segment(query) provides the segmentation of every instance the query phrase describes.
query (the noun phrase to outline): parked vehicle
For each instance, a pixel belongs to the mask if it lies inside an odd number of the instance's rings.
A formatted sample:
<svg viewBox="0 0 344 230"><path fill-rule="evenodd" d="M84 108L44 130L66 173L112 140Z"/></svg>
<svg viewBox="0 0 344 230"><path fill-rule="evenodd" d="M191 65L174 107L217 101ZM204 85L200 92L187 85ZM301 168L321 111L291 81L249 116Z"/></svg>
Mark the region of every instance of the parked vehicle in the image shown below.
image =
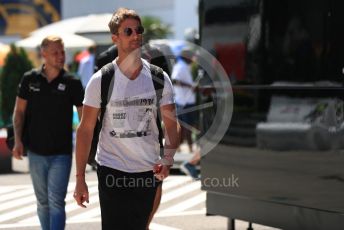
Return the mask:
<svg viewBox="0 0 344 230"><path fill-rule="evenodd" d="M225 69L231 82L233 97L233 114L228 116L231 121L229 128L219 144L201 159L202 188L207 192L206 208L208 214L227 216L230 220L229 228L235 229L234 219L238 219L284 229L342 229L344 224L344 169L344 157L343 153L344 141L343 86L344 34L343 30L344 22L344 2L339 0L200 0L199 14L200 18L200 36L201 46L213 53ZM206 128L212 121L213 113L206 113L201 116ZM212 181L217 183L208 184Z"/></svg>
<svg viewBox="0 0 344 230"><path fill-rule="evenodd" d="M9 150L6 144L6 141L7 133L5 128L0 128L0 173L8 173L12 171L12 167L11 163L12 155L11 151Z"/></svg>

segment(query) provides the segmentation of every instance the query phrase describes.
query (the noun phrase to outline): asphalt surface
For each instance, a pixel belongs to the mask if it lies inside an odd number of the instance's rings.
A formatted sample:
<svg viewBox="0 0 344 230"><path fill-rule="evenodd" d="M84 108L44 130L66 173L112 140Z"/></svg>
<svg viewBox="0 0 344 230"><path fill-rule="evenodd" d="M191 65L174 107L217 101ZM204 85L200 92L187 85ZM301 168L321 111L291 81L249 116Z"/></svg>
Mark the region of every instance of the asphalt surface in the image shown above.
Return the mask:
<svg viewBox="0 0 344 230"><path fill-rule="evenodd" d="M150 227L151 230L171 230L186 229L207 230L211 229L222 230L227 229L227 218L216 216L207 216L206 211L205 202L206 196L205 192L200 190L200 181L194 181L189 177L178 172L178 170L174 170L172 175L164 182L162 203ZM27 167L27 160L18 162L14 160L13 167L17 172L6 174L0 174L0 229L15 229L36 230L40 229L36 213L35 199L32 188L30 176ZM89 189L93 191L92 199L88 208L84 209L78 207L73 200L72 195L75 183L74 174L75 166L73 166L70 181L69 191L66 198L67 220L66 230L87 229L94 230L101 229L99 206L97 195L97 186L96 173L89 167L87 170L86 178L89 183ZM236 220L236 229L241 230L246 230L248 226L247 222ZM260 230L273 228L257 225L253 225L254 229Z"/></svg>

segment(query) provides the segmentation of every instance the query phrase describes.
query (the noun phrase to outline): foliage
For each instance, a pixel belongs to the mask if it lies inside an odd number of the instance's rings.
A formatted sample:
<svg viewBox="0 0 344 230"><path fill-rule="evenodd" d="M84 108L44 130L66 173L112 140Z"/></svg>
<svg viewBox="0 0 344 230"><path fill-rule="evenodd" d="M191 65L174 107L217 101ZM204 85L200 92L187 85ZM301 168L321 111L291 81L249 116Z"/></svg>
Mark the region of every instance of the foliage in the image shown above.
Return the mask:
<svg viewBox="0 0 344 230"><path fill-rule="evenodd" d="M142 24L145 29L144 36L145 43L152 39L161 39L166 38L170 33L171 35L171 30L169 25L162 23L160 19L152 16L144 16L140 19L142 20Z"/></svg>
<svg viewBox="0 0 344 230"><path fill-rule="evenodd" d="M0 76L0 82L1 104L0 104L2 119L5 125L10 124L14 107L17 91L18 84L19 84L24 73L32 68L33 66L26 53L22 48L18 48L12 44L10 51L7 56Z"/></svg>

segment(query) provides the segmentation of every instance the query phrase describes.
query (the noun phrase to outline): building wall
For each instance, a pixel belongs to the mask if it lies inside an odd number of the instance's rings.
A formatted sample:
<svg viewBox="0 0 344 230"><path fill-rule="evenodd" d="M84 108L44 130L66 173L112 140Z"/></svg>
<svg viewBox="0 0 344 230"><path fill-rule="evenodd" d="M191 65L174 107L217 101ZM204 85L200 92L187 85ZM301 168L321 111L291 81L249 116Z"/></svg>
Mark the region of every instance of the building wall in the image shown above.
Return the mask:
<svg viewBox="0 0 344 230"><path fill-rule="evenodd" d="M55 21L60 20L60 0L48 0L44 1L24 0L0 0L0 36L24 36L28 35L31 31L50 23Z"/></svg>
<svg viewBox="0 0 344 230"><path fill-rule="evenodd" d="M174 0L175 4L174 11L174 16L175 34L175 38L179 39L183 39L184 37L184 33L185 29L190 28L194 28L198 30L198 0Z"/></svg>

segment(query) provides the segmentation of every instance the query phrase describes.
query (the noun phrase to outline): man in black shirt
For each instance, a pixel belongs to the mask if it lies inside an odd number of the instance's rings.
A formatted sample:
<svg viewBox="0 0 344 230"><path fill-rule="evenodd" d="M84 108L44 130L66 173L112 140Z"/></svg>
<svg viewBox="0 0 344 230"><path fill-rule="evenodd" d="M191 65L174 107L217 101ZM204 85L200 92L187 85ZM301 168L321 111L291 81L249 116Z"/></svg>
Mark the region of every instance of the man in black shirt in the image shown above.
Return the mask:
<svg viewBox="0 0 344 230"><path fill-rule="evenodd" d="M63 41L60 37L54 36L48 36L41 42L41 54L45 61L44 65L39 69L34 69L24 74L18 89L18 93L14 110L13 120L15 136L15 142L13 150L13 156L17 159L22 159L25 144L28 154L30 172L38 205L37 211L42 229L64 229L66 217L65 210L65 199L72 161L72 128L73 106L77 107L79 117L81 117L82 103L84 92L81 82L69 75L63 68L65 61L65 54ZM25 137L22 141L24 124L25 122Z"/></svg>

